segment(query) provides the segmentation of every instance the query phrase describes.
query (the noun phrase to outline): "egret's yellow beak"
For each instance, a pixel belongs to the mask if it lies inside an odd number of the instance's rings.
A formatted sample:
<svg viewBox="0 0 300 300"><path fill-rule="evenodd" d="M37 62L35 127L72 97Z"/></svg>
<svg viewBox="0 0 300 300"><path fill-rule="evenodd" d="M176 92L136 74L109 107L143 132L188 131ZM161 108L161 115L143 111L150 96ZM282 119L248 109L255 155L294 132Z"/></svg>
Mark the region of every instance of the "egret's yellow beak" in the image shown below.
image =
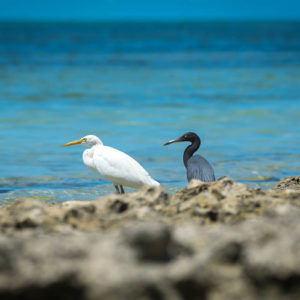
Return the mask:
<svg viewBox="0 0 300 300"><path fill-rule="evenodd" d="M74 145L80 144L84 142L86 140L83 139L78 140L74 141L61 145L61 147L64 147Z"/></svg>

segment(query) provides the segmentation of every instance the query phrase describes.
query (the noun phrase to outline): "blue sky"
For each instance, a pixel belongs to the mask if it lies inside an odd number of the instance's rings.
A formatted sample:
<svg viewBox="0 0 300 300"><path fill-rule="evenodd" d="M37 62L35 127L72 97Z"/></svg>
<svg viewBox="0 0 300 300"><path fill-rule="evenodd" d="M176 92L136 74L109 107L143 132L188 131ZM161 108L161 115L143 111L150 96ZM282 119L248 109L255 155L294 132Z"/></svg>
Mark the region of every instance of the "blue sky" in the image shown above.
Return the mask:
<svg viewBox="0 0 300 300"><path fill-rule="evenodd" d="M0 0L0 20L103 20L126 19L140 19L144 20L155 19L165 20L172 19L200 19L198 20L216 19L286 19L284 20L295 19L300 20L300 0Z"/></svg>

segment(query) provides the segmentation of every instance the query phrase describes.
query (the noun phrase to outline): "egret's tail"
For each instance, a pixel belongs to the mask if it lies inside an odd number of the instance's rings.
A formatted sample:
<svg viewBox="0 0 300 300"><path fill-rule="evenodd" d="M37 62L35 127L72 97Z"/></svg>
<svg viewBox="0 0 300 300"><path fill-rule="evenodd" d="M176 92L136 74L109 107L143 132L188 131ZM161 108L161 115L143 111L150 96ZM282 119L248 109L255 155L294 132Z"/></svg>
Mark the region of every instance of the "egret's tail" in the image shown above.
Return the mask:
<svg viewBox="0 0 300 300"><path fill-rule="evenodd" d="M153 186L160 186L160 183L151 178L150 184L148 185Z"/></svg>

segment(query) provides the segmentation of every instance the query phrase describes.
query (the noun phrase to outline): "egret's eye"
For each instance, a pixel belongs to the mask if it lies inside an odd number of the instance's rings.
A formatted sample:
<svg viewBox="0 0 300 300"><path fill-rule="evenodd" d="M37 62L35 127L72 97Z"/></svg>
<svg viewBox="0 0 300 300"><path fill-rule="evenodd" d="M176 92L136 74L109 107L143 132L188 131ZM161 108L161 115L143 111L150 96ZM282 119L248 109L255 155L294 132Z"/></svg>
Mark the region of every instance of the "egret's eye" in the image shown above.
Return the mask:
<svg viewBox="0 0 300 300"><path fill-rule="evenodd" d="M82 141L85 142L88 140L85 138L83 138Z"/></svg>

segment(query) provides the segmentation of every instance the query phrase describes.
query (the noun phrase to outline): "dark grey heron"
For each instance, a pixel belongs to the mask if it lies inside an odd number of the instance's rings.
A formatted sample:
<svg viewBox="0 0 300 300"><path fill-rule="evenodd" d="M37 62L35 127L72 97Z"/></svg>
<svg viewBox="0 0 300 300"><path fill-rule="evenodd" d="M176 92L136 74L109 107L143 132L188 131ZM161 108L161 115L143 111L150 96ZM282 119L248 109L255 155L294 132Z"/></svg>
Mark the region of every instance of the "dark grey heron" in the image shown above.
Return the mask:
<svg viewBox="0 0 300 300"><path fill-rule="evenodd" d="M187 132L180 137L174 140L171 140L162 145L165 146L177 142L191 142L191 144L185 149L183 157L183 161L187 171L187 177L188 181L193 180L191 179L196 179L200 180L204 182L210 182L215 181L215 177L213 168L210 164L205 158L200 155L193 156L194 152L196 152L200 146L201 142L200 137L196 134L192 132Z"/></svg>

